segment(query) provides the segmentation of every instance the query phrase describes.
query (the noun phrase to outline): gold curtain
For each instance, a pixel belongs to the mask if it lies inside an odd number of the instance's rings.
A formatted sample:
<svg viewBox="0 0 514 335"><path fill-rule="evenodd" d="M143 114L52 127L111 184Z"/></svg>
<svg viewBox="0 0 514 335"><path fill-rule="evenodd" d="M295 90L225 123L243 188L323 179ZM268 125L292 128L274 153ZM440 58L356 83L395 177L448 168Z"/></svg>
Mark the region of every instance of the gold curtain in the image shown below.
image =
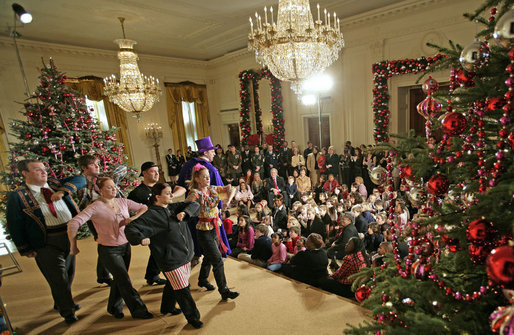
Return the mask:
<svg viewBox="0 0 514 335"><path fill-rule="evenodd" d="M68 79L67 84L73 89L79 91L82 95L87 95L90 100L99 101L103 101L107 119L110 127L114 127L118 128L117 133L117 141L123 143L125 147L124 149L124 153L128 158L128 165L132 165L133 163L127 125L126 112L122 110L116 105L108 100L110 99L104 95L103 88L103 81L101 78L93 77L83 77L76 79Z"/></svg>
<svg viewBox="0 0 514 335"><path fill-rule="evenodd" d="M2 169L2 171L7 172L6 167L7 169L7 164L9 163L8 159L8 155L7 152L8 148L4 140L5 128L0 114L0 169ZM0 184L0 190L3 191L9 191L8 187L4 184Z"/></svg>
<svg viewBox="0 0 514 335"><path fill-rule="evenodd" d="M195 106L196 124L197 137L202 138L210 135L210 117L207 99L207 90L205 85L200 85L189 82L182 83L165 83L167 99L168 113L168 119L169 125L172 130L174 146L176 150L181 150L184 155L187 149L186 135L182 113L182 101L189 102L194 102Z"/></svg>

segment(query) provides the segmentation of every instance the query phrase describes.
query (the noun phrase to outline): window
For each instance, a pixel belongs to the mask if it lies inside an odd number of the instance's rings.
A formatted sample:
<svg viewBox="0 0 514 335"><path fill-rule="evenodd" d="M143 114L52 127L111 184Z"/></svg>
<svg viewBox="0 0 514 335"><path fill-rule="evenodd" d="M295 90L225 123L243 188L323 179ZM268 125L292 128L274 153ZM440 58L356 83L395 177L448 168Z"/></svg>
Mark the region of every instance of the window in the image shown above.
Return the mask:
<svg viewBox="0 0 514 335"><path fill-rule="evenodd" d="M198 137L196 129L196 116L195 111L194 102L188 102L182 101L182 111L186 136L187 146L191 146L192 150L195 151L197 150L195 141Z"/></svg>
<svg viewBox="0 0 514 335"><path fill-rule="evenodd" d="M97 101L89 100L87 96L85 98L86 105L92 116L97 122L100 128L100 129L104 131L109 130L109 126L105 110L103 101Z"/></svg>

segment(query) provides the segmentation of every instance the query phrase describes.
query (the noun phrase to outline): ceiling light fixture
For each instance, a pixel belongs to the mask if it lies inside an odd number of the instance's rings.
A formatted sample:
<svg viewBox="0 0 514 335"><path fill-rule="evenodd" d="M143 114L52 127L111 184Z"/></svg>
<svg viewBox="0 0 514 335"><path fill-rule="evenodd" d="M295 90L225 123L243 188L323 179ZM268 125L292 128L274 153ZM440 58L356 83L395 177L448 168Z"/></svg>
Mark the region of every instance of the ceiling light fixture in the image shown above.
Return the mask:
<svg viewBox="0 0 514 335"><path fill-rule="evenodd" d="M16 15L18 15L20 22L24 23L22 24L27 24L31 22L32 20L32 15L24 9L21 5L15 3L11 5Z"/></svg>
<svg viewBox="0 0 514 335"><path fill-rule="evenodd" d="M339 52L344 45L343 35L340 30L340 21L335 12L331 15L325 8L324 12L324 21L321 20L320 8L317 4L317 21L313 20L308 0L279 0L278 8L277 21L275 22L273 14L273 6L269 9L271 20L268 20L268 9L264 8L264 21L256 12L255 17L255 24L250 16L250 30L248 47L255 52L257 62L268 67L272 74L280 80L291 82L291 87L296 93L300 93L302 88L302 81L322 71L333 63L338 57Z"/></svg>
<svg viewBox="0 0 514 335"><path fill-rule="evenodd" d="M119 17L123 33L123 39L116 39L114 42L118 44L120 48L118 55L120 62L120 77L119 82L114 74L104 79L104 92L109 98L109 100L117 105L126 112L133 113L139 122L142 113L151 109L155 103L159 101L161 90L159 86L159 80L151 76L144 76L140 73L137 62L138 58L137 54L133 50L133 46L137 41L126 39L124 27L124 17Z"/></svg>

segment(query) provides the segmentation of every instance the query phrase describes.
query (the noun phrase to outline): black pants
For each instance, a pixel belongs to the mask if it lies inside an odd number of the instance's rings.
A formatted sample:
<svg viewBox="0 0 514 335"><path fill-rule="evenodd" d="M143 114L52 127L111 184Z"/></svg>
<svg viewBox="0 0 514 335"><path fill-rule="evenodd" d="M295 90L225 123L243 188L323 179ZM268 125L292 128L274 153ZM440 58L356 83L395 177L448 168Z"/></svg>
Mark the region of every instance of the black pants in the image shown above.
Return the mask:
<svg viewBox="0 0 514 335"><path fill-rule="evenodd" d="M145 278L147 281L151 281L157 279L159 276L160 271L157 265L157 264L151 254L149 257L145 275Z"/></svg>
<svg viewBox="0 0 514 335"><path fill-rule="evenodd" d="M54 235L48 234L47 239L46 246L36 250L37 254L35 258L37 265L44 276L50 287L54 303L58 308L60 315L65 317L73 314L75 304L72 297L71 290L71 286L73 281L75 269L75 255L69 255L70 247L68 237L65 231Z"/></svg>
<svg viewBox="0 0 514 335"><path fill-rule="evenodd" d="M218 287L218 291L221 293L228 291L224 269L224 263L219 248L219 244L215 229L207 231L197 230L197 237L203 251L204 257L202 262L198 280L201 283L207 282L210 270L212 265L215 279Z"/></svg>
<svg viewBox="0 0 514 335"><path fill-rule="evenodd" d="M171 286L170 282L167 281L164 288L163 293L161 304L161 313L165 313L171 311L177 301L186 319L190 322L195 321L200 319L200 315L190 291L190 286L179 290L174 290Z"/></svg>
<svg viewBox="0 0 514 335"><path fill-rule="evenodd" d="M97 258L97 268L96 266L97 280L98 282L107 280L110 278L110 274L105 267L105 266L100 259L99 255ZM98 235L92 221L88 221L87 224L90 231L93 235L96 242Z"/></svg>
<svg viewBox="0 0 514 335"><path fill-rule="evenodd" d="M110 289L110 293L108 301L107 311L111 314L119 313L122 312L124 300L132 315L131 316L144 314L147 310L138 293L133 287L130 280L128 272L131 256L131 251L129 243L119 246L107 246L99 245L98 252L103 263L113 276L113 282Z"/></svg>
<svg viewBox="0 0 514 335"><path fill-rule="evenodd" d="M346 254L345 253L344 246L341 246L337 245L327 249L327 254L328 258L334 262L336 262L336 259L343 259Z"/></svg>

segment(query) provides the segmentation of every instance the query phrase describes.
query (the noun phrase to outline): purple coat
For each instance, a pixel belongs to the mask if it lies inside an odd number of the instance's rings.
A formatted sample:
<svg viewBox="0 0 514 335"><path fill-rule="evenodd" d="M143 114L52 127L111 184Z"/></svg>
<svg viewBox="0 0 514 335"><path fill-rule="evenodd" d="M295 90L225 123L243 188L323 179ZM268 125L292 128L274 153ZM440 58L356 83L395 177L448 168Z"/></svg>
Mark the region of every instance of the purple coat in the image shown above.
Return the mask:
<svg viewBox="0 0 514 335"><path fill-rule="evenodd" d="M184 164L180 172L178 180L176 185L183 187L187 190L186 197L189 190L189 182L192 178L193 167L199 163L206 167L209 171L210 175L210 181L212 186L224 186L222 179L216 167L209 162L205 160L198 158L194 157L185 163ZM195 256L198 256L202 254L196 235L196 223L198 222L198 218L194 218L189 221L189 226L193 239L195 247ZM227 255L231 253L231 251L223 224L220 228L220 234L225 245L228 248ZM222 206L222 202L218 206L221 210Z"/></svg>

